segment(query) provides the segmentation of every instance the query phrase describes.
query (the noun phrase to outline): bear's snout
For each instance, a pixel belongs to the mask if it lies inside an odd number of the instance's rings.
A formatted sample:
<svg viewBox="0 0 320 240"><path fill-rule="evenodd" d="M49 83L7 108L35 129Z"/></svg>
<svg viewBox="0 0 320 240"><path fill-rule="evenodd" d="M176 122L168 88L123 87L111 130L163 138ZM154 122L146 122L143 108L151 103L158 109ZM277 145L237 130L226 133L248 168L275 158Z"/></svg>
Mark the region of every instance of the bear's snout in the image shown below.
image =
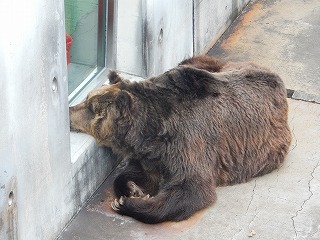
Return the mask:
<svg viewBox="0 0 320 240"><path fill-rule="evenodd" d="M73 125L72 117L73 107L69 107L69 118L70 130L76 130Z"/></svg>
<svg viewBox="0 0 320 240"><path fill-rule="evenodd" d="M74 108L75 107L69 107L69 118L70 130L73 131L77 131L77 129L74 123L74 117L75 119L74 115L75 117Z"/></svg>
<svg viewBox="0 0 320 240"><path fill-rule="evenodd" d="M69 114L70 130L75 131L85 132L90 134L90 118L89 118L87 113L87 109L84 103L82 103L72 107L69 107Z"/></svg>

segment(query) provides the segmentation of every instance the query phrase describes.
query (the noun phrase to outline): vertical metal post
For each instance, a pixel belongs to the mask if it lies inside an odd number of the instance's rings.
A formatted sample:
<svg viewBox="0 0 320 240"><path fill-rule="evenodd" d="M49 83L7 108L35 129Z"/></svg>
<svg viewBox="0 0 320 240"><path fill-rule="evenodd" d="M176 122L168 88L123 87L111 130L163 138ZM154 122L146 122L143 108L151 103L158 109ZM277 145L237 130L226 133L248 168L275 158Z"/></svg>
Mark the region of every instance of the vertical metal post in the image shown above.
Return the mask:
<svg viewBox="0 0 320 240"><path fill-rule="evenodd" d="M116 0L108 0L107 7L107 35L107 49L106 64L107 68L110 68L115 69L116 67L116 53L117 55L116 49L117 33L116 35L117 21L117 11L118 1Z"/></svg>
<svg viewBox="0 0 320 240"><path fill-rule="evenodd" d="M106 66L106 57L105 59L106 51L106 13L108 9L107 8L106 0L99 0L98 7L98 23L97 50L98 50L97 55L97 63L98 71L99 71Z"/></svg>

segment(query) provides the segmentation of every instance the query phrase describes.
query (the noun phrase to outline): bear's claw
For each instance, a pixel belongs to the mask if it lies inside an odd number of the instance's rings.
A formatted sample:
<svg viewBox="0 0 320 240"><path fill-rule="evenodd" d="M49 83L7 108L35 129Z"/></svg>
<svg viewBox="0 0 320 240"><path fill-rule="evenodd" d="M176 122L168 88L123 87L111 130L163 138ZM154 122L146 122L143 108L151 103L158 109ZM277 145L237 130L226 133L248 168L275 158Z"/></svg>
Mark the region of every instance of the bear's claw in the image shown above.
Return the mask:
<svg viewBox="0 0 320 240"><path fill-rule="evenodd" d="M116 211L119 211L121 207L122 205L123 207L124 201L124 197L122 196L118 199L120 200L114 199L114 200L111 204L111 208Z"/></svg>
<svg viewBox="0 0 320 240"><path fill-rule="evenodd" d="M143 197L141 198L145 200L150 198L150 194L148 194Z"/></svg>
<svg viewBox="0 0 320 240"><path fill-rule="evenodd" d="M124 197L122 195L119 200L119 204L122 205L124 204Z"/></svg>
<svg viewBox="0 0 320 240"><path fill-rule="evenodd" d="M126 197L122 196L118 199L120 200L117 200L116 197L112 203L111 201L111 208L116 211L119 211L120 209L124 204L124 198ZM141 198L139 199L148 200L146 199L153 198L148 194L143 197L135 197L131 196L130 198Z"/></svg>

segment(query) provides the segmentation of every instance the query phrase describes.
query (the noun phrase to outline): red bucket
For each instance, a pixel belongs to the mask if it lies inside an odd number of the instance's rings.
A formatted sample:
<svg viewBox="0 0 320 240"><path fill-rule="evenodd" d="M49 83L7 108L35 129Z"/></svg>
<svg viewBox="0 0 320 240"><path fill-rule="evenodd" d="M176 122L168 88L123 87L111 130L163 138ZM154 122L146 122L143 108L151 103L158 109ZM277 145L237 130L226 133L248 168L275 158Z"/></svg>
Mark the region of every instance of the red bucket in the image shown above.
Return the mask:
<svg viewBox="0 0 320 240"><path fill-rule="evenodd" d="M66 33L66 52L67 64L69 64L71 60L70 51L73 39L72 38L70 35Z"/></svg>

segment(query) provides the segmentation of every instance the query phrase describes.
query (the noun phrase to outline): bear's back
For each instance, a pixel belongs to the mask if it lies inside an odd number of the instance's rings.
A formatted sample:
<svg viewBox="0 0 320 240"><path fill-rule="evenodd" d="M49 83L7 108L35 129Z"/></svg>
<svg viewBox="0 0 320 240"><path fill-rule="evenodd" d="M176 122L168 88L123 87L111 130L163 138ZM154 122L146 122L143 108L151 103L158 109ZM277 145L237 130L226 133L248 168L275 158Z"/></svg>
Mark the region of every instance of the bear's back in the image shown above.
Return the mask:
<svg viewBox="0 0 320 240"><path fill-rule="evenodd" d="M210 176L209 172L213 170L214 174L220 176L217 185L226 185L246 181L255 175L259 175L281 163L290 145L291 137L287 122L287 114L288 108L286 98L286 92L282 81L277 75L265 70L255 69L243 69L218 73L211 73L195 69L189 68L181 71L181 67L168 72L159 79L152 80L160 86L160 90L167 87L173 92L168 97L173 113L163 124L170 136L175 136L172 147L169 151L174 153L178 159L185 158L183 161L191 168L195 168L195 162L200 165L211 166L210 170L201 168L204 173ZM175 149L177 145L186 146L182 149ZM266 162L270 161L270 168ZM194 91L203 91L198 94Z"/></svg>

